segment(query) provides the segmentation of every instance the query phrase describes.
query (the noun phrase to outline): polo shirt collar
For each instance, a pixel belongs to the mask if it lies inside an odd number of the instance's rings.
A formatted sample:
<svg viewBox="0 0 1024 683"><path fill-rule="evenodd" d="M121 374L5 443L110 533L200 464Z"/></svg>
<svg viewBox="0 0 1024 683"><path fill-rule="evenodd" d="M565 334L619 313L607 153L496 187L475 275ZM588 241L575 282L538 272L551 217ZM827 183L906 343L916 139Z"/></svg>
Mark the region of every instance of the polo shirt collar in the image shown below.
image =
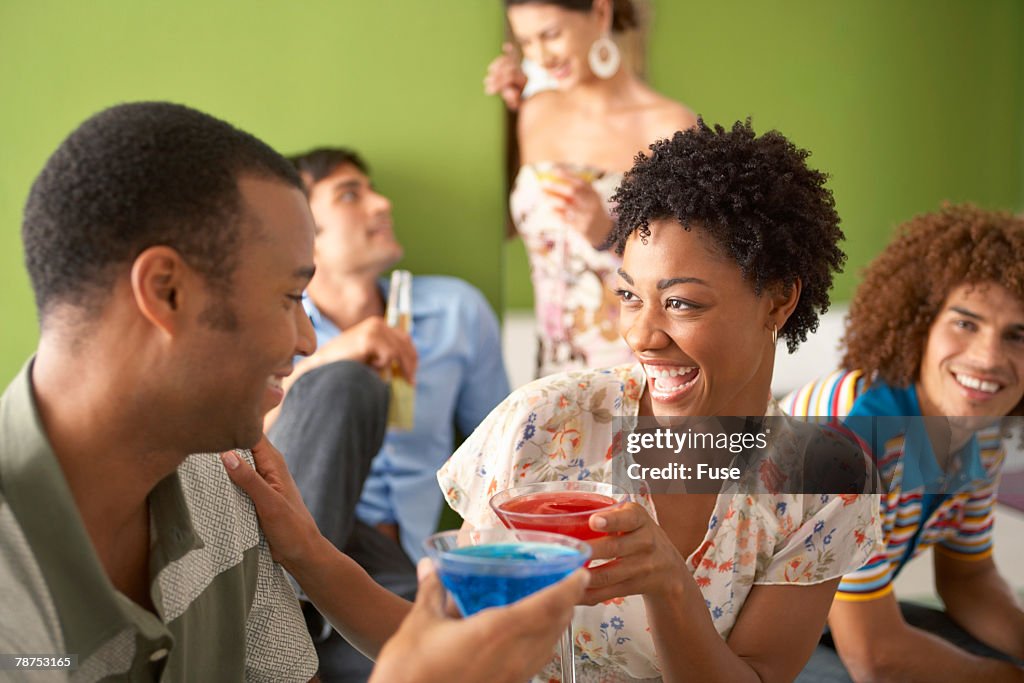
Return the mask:
<svg viewBox="0 0 1024 683"><path fill-rule="evenodd" d="M895 437L903 437L903 462L902 485L904 490L922 489L926 493L951 494L969 489L977 482L985 480L988 475L981 461L977 435L972 435L966 444L951 457L946 472L937 463L926 428L915 386L896 387L882 381L877 381L857 399L845 422L872 446L878 456L882 456L885 444Z"/></svg>
<svg viewBox="0 0 1024 683"><path fill-rule="evenodd" d="M93 547L62 471L43 428L31 382L32 358L0 397L0 489L25 535L43 575L61 624L66 652L77 653L81 662L124 629L130 627L138 628L146 638L166 636L166 631L157 619L117 591L110 582ZM150 581L154 602L160 612L160 597L155 578L162 568L201 544L193 528L177 472L160 481L149 497L151 528Z"/></svg>

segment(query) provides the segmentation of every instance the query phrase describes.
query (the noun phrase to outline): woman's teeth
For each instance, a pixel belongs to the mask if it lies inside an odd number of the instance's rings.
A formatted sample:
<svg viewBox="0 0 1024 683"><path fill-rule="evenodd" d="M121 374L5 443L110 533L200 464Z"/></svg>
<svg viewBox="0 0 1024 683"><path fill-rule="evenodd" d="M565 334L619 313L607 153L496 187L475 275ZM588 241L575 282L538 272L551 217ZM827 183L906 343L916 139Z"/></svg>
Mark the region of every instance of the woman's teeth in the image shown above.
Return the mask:
<svg viewBox="0 0 1024 683"><path fill-rule="evenodd" d="M693 367L644 366L649 379L653 380L653 389L659 392L667 394L677 392L693 383L698 375L698 369Z"/></svg>
<svg viewBox="0 0 1024 683"><path fill-rule="evenodd" d="M649 366L645 365L644 368L648 377L654 379L666 379L688 374L693 371L696 367L673 367L669 368L663 367Z"/></svg>

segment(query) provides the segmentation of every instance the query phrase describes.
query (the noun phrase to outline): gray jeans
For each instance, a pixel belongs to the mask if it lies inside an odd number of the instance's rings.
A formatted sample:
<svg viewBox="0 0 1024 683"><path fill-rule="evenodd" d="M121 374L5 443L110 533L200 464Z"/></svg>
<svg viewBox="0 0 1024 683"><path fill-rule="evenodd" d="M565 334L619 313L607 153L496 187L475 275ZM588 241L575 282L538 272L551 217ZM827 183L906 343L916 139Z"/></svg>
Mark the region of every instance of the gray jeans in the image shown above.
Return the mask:
<svg viewBox="0 0 1024 683"><path fill-rule="evenodd" d="M283 454L306 504L324 536L361 565L380 585L408 599L414 599L417 584L415 566L396 542L356 519L355 510L374 457L380 450L386 431L388 388L372 369L358 362L341 361L312 370L298 379L288 392L279 416L268 433L270 440ZM326 683L354 683L367 681L373 663L352 647L334 630L310 603L303 600L303 611L320 660L320 678Z"/></svg>
<svg viewBox="0 0 1024 683"><path fill-rule="evenodd" d="M941 637L956 646L975 655L1013 662L1013 658L981 642L959 626L943 611L908 602L901 602L900 607L905 621L912 626ZM831 636L825 633L802 672L796 679L797 683L851 683L852 680L842 663L835 649Z"/></svg>

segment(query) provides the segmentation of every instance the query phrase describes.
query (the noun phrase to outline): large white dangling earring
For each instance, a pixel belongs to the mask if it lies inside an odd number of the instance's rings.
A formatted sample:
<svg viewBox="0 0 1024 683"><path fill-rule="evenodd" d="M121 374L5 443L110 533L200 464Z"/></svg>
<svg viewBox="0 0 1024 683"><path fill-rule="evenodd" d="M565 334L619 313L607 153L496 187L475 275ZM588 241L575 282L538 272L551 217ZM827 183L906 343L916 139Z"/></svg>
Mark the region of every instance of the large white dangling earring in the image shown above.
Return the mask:
<svg viewBox="0 0 1024 683"><path fill-rule="evenodd" d="M588 63L591 70L596 76L602 79L609 79L617 73L621 63L621 54L619 48L607 34L593 42L588 54Z"/></svg>

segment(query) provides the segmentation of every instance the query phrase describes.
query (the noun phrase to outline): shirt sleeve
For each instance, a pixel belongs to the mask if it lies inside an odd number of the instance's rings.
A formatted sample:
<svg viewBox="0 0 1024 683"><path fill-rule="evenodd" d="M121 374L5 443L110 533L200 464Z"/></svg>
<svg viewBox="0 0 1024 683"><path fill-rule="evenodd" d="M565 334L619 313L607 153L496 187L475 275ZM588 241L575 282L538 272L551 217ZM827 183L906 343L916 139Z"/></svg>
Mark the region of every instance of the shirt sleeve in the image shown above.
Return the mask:
<svg viewBox="0 0 1024 683"><path fill-rule="evenodd" d="M455 425L464 434L470 434L498 404L508 396L510 388L503 357L498 320L487 302L479 291L467 285L463 303L460 309L463 320L461 326L472 339L455 407Z"/></svg>
<svg viewBox="0 0 1024 683"><path fill-rule="evenodd" d="M514 479L512 472L515 466L517 434L521 434L537 421L536 413L531 413L523 403L518 393L514 393L490 413L456 451L437 473L438 482L448 505L467 522L476 527L499 525L499 521L490 509L489 500L494 493L509 487Z"/></svg>
<svg viewBox="0 0 1024 683"><path fill-rule="evenodd" d="M774 553L760 579L753 583L769 585L816 584L840 577L864 565L881 547L881 535L878 494L852 494L848 495L804 494L802 518L794 531L787 536Z"/></svg>
<svg viewBox="0 0 1024 683"><path fill-rule="evenodd" d="M847 602L854 602L871 600L884 596L892 591L892 582L895 578L893 566L886 554L880 553L874 556L859 570L844 575L837 590L835 599Z"/></svg>
<svg viewBox="0 0 1024 683"><path fill-rule="evenodd" d="M490 509L489 500L495 493L522 484L570 479L603 481L609 474L608 462L615 452L614 415L622 412L623 396L632 366L597 370L585 370L568 372L541 378L516 390L492 411L438 472L438 481L449 505L473 526L493 526L501 523Z"/></svg>
<svg viewBox="0 0 1024 683"><path fill-rule="evenodd" d="M961 514L952 532L944 536L943 540L936 546L937 550L953 557L970 561L985 559L992 554L995 513L995 506L1005 452L1001 442L1001 435L995 434L986 436L990 443L981 442L982 459L989 476L972 491L962 507Z"/></svg>
<svg viewBox="0 0 1024 683"><path fill-rule="evenodd" d="M895 526L899 509L899 497L898 492L882 495L880 504L881 518L881 541L864 564L845 574L838 587L835 599L850 602L871 600L888 594L892 589L892 582L895 577L895 567L889 557L888 546L891 534Z"/></svg>
<svg viewBox="0 0 1024 683"><path fill-rule="evenodd" d="M822 378L812 381L800 388L793 391L779 401L780 408L787 414L796 417L810 418L843 417L849 413L857 397L865 390L866 380L862 372L837 370Z"/></svg>
<svg viewBox="0 0 1024 683"><path fill-rule="evenodd" d="M10 508L0 493L0 605L4 606L0 614L0 654L39 654L44 653L63 654L65 647L59 619L41 570ZM69 678L65 671L52 670L47 672L25 673L23 680L12 671L4 672L13 678L2 680L49 681L65 681ZM80 657L79 666L85 665L88 659Z"/></svg>
<svg viewBox="0 0 1024 683"><path fill-rule="evenodd" d="M253 683L290 681L307 682L317 673L318 660L295 594L281 567L272 558L267 540L261 530L258 550L257 575L255 592L246 623L245 681ZM247 459L251 461L251 455L246 453Z"/></svg>

